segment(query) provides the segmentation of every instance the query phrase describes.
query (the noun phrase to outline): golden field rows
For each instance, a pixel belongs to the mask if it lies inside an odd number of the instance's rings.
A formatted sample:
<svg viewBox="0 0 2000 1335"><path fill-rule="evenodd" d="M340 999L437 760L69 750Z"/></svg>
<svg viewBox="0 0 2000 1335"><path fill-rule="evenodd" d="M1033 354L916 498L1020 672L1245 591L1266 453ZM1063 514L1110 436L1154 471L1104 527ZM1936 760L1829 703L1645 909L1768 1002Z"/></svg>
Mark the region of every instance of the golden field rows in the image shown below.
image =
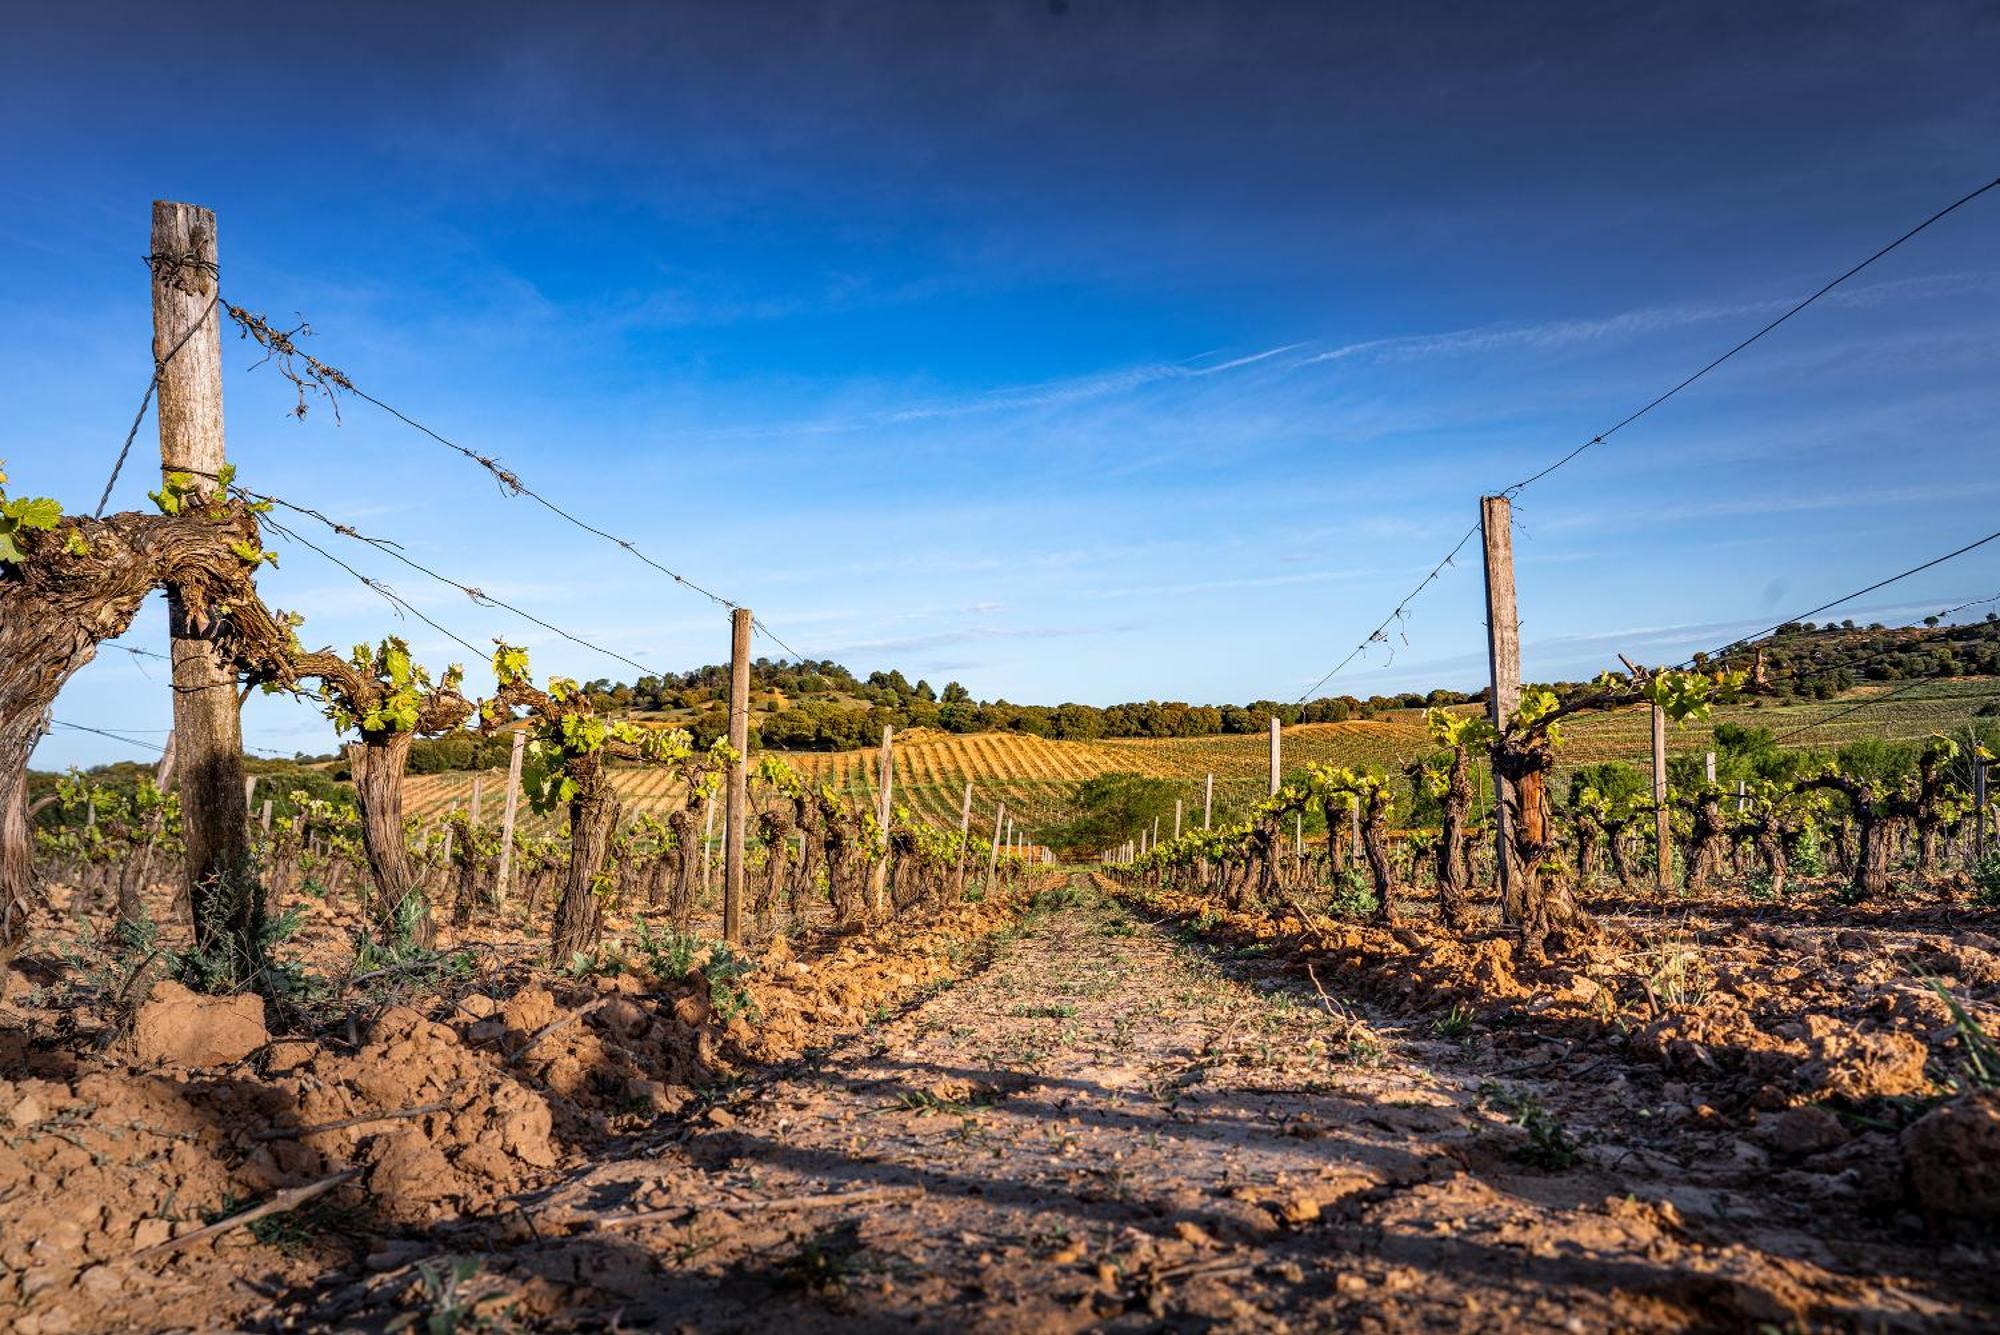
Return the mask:
<svg viewBox="0 0 2000 1335"><path fill-rule="evenodd" d="M1267 790L1268 739L1262 733L1195 738L1056 741L1015 733L953 734L919 729L896 738L894 776L896 800L941 827L957 824L964 784L972 782L974 828L989 832L996 803L1002 801L1031 834L1062 821L1075 783L1100 773L1127 772L1175 781L1193 820L1199 821L1205 775L1214 773L1217 819L1227 819L1255 803ZM1718 719L1742 722L1780 734L1811 727L1791 745L1834 745L1863 736L1910 738L1962 726L1980 707L2000 699L2000 682L1985 678L1926 683L1854 713L1854 706L1900 688L1868 686L1835 701L1790 705L1750 703L1718 710ZM1324 762L1396 770L1426 747L1421 711L1400 711L1377 720L1293 726L1281 734L1286 771ZM1566 767L1610 759L1642 761L1649 747L1647 711L1638 709L1581 719L1567 726L1562 762ZM876 790L877 751L783 754L784 759L799 771L846 794L872 797ZM664 811L679 795L663 770L620 769L612 778L628 811ZM408 808L417 815L435 814L470 800L471 773L411 776ZM1671 751L1699 751L1710 746L1712 725L1668 731ZM491 770L483 777L485 811L497 814L505 773Z"/></svg>

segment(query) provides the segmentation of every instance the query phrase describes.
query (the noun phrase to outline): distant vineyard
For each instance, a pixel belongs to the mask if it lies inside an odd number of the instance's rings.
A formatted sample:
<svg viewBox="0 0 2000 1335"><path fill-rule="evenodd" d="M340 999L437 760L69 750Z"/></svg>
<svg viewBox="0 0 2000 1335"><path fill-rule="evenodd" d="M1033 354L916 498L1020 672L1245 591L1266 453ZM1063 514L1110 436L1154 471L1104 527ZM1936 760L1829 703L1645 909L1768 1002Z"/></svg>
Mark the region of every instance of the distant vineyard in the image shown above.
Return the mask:
<svg viewBox="0 0 2000 1335"><path fill-rule="evenodd" d="M1066 820L1069 797L1080 780L1108 772L1128 772L1177 782L1192 818L1198 821L1205 775L1214 773L1217 819L1243 812L1266 793L1268 740L1259 733L1196 738L1056 741L1020 733L953 734L921 729L898 735L895 750L895 799L937 825L955 825L965 781L974 784L974 827L990 831L992 810L999 800L1031 834ZM1803 729L1790 746L1833 746L1862 737L1915 738L1960 726L1982 706L2000 699L2000 681L1980 678L1861 688L1835 700L1791 704L1749 703L1719 710L1715 719L1765 728L1781 736ZM1283 755L1287 771L1320 761L1394 771L1425 748L1421 713L1411 709L1368 721L1299 725L1283 730ZM1610 760L1643 761L1649 750L1649 717L1644 709L1584 717L1569 726L1561 763L1566 767ZM796 769L849 795L875 793L877 753L872 750L783 754ZM409 777L409 810L432 816L469 801L474 776L463 772ZM613 780L628 811L663 811L679 797L665 770L617 771ZM1670 751L1698 751L1710 746L1711 726L1668 730ZM498 803L505 779L497 769L483 776L484 801ZM1898 694L1860 711L1853 707L1893 691Z"/></svg>

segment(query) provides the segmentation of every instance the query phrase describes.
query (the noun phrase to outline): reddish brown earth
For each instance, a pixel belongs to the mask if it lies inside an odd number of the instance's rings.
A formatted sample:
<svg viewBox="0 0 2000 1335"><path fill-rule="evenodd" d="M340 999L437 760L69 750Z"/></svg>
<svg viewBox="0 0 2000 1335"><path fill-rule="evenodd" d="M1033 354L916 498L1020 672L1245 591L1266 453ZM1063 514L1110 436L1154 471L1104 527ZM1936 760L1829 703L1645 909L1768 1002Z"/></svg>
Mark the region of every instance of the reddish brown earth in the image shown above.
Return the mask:
<svg viewBox="0 0 2000 1335"><path fill-rule="evenodd" d="M1724 903L1614 906L1603 947L1559 969L1526 970L1501 937L1459 943L1429 930L1218 914L1184 897L1079 881L1020 917L1020 902L964 906L940 922L780 950L749 977L757 1017L723 1022L701 977L553 978L528 966L526 941L494 943L475 976L356 1009L355 1021L266 1042L251 1008L156 988L127 1033L56 1025L47 960L14 961L0 1015L0 1230L0 1322L25 1331L155 1328L1063 1329L1991 1329L2000 1318L1992 1229L2000 1213L2000 1103L1971 1087L1966 1029L1928 979L1989 1027L2000 995L2000 946L1964 913L1890 908L1856 919ZM290 1213L173 1251L133 1256L216 1215L352 1168L358 1175Z"/></svg>

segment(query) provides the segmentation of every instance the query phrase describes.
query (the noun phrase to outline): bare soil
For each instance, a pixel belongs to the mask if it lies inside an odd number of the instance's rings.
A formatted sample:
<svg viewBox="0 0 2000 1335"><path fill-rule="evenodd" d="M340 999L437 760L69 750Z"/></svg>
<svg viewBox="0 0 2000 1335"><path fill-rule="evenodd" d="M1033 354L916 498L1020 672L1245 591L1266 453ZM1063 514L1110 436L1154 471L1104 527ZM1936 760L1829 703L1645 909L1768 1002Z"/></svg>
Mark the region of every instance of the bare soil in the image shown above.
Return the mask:
<svg viewBox="0 0 2000 1335"><path fill-rule="evenodd" d="M17 1329L926 1329L1970 1330L2000 1325L1993 1228L2000 1215L2000 1106L1972 1088L1967 1030L2000 1001L2000 947L1977 914L1903 905L1843 915L1730 902L1605 902L1606 942L1587 957L1547 971L1519 967L1504 936L1455 941L1420 923L1392 929L1305 915L1233 915L1163 892L1082 879L859 938L814 937L765 959L748 983L757 1012L725 1021L700 977L552 978L494 947L492 969L445 994L390 1001L339 1033L141 1061L139 1026L107 1042L9 1026L38 963L16 960L0 1026L0 1159L0 1317ZM295 1211L179 1250L132 1255L218 1214L351 1168L361 1174ZM155 1012L153 1046L186 1031ZM254 1037L209 1016L200 1033ZM166 989L149 1007L199 1005Z"/></svg>

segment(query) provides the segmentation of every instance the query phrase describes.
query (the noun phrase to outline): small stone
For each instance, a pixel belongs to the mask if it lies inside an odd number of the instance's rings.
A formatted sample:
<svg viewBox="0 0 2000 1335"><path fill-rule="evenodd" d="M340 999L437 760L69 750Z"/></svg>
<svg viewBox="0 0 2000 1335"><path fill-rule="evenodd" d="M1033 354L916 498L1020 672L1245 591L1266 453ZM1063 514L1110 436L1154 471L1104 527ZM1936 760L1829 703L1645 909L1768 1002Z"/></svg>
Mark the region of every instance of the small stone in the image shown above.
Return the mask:
<svg viewBox="0 0 2000 1335"><path fill-rule="evenodd" d="M1214 1246L1214 1239L1199 1225L1191 1221L1182 1220L1175 1223L1174 1232L1183 1241L1198 1246Z"/></svg>
<svg viewBox="0 0 2000 1335"><path fill-rule="evenodd" d="M1770 1121L1760 1137L1773 1152L1784 1157L1803 1158L1838 1147L1849 1139L1848 1132L1835 1115L1816 1104L1786 1109Z"/></svg>
<svg viewBox="0 0 2000 1335"><path fill-rule="evenodd" d="M1295 1225L1301 1225L1313 1222L1320 1218L1321 1208L1317 1200L1308 1195L1298 1194L1288 1198L1280 1205L1280 1213L1286 1222Z"/></svg>

